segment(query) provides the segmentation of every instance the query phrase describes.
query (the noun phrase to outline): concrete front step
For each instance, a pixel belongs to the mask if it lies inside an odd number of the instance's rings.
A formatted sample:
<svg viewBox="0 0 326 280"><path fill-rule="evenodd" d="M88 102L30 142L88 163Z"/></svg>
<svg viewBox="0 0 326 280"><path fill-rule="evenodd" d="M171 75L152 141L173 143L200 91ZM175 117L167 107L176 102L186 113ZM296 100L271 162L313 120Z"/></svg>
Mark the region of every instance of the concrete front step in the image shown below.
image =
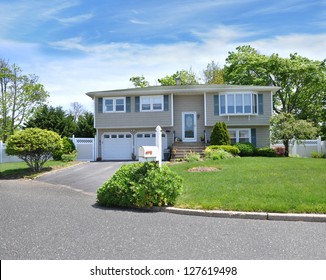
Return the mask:
<svg viewBox="0 0 326 280"><path fill-rule="evenodd" d="M181 159L191 153L195 153L200 154L201 157L203 157L205 148L205 144L203 143L193 143L175 142L172 148L172 159Z"/></svg>

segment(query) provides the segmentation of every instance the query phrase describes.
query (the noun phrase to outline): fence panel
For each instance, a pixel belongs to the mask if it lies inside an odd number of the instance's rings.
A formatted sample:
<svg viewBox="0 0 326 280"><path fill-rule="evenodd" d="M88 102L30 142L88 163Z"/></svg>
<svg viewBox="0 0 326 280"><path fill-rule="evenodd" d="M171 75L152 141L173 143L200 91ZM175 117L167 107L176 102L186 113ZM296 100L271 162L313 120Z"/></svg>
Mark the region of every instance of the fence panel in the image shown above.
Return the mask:
<svg viewBox="0 0 326 280"><path fill-rule="evenodd" d="M20 162L24 161L19 158L20 157L14 156L10 156L5 153L6 145L6 144L1 141L0 142L0 163L5 163L16 162Z"/></svg>
<svg viewBox="0 0 326 280"><path fill-rule="evenodd" d="M74 137L70 139L74 142L77 151L78 153L77 160L84 161L94 161L95 159L95 138L76 138Z"/></svg>

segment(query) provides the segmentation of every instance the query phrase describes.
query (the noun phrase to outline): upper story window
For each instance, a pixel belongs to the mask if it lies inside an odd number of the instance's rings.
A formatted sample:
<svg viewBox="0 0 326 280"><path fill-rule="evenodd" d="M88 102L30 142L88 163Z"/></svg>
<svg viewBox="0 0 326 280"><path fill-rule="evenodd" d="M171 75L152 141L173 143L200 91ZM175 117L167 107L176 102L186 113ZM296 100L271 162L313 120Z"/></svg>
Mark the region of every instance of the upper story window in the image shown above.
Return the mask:
<svg viewBox="0 0 326 280"><path fill-rule="evenodd" d="M252 115L257 114L258 95L255 93L229 93L225 94L220 94L219 99L220 97L220 114L223 115Z"/></svg>
<svg viewBox="0 0 326 280"><path fill-rule="evenodd" d="M116 97L112 98L104 98L104 112L126 112L126 98L124 97Z"/></svg>
<svg viewBox="0 0 326 280"><path fill-rule="evenodd" d="M151 111L163 111L163 95L161 96L141 96L140 99L140 108L142 112Z"/></svg>

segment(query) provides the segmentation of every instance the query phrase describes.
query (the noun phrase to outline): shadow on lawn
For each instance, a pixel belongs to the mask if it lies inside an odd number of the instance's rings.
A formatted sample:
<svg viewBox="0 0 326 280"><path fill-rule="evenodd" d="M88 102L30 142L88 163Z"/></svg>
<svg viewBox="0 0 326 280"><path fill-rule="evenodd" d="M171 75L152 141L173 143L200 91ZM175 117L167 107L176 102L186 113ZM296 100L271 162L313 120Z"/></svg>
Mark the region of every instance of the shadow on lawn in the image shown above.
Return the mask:
<svg viewBox="0 0 326 280"><path fill-rule="evenodd" d="M26 178L30 178L30 179L34 178L39 175L45 172L47 172L53 170L53 168L51 167L44 167L41 172L37 173L34 172L28 167L24 168L16 169L10 169L3 171L0 170L0 179L5 180L12 180Z"/></svg>

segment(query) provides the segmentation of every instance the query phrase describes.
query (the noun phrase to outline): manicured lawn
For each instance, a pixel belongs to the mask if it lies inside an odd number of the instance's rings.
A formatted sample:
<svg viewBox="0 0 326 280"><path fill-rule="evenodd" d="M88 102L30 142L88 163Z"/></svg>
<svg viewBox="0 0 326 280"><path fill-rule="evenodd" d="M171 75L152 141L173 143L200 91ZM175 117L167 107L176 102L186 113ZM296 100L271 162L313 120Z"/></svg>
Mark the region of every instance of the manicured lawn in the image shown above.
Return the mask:
<svg viewBox="0 0 326 280"><path fill-rule="evenodd" d="M326 213L326 159L294 158L267 158L249 157L247 158L237 158L225 160L196 162L171 165L171 169L184 178L184 187L182 195L179 197L175 206L180 207L198 209L213 209L247 211L285 212L302 213ZM220 170L213 172L189 172L188 169L199 166L216 167Z"/></svg>
<svg viewBox="0 0 326 280"><path fill-rule="evenodd" d="M0 179L17 179L26 177L31 178L32 178L40 174L40 173L34 174L25 162L16 162L14 163L1 163L0 166ZM45 164L41 173L69 166L76 163L77 162L73 162L51 161L47 161Z"/></svg>

